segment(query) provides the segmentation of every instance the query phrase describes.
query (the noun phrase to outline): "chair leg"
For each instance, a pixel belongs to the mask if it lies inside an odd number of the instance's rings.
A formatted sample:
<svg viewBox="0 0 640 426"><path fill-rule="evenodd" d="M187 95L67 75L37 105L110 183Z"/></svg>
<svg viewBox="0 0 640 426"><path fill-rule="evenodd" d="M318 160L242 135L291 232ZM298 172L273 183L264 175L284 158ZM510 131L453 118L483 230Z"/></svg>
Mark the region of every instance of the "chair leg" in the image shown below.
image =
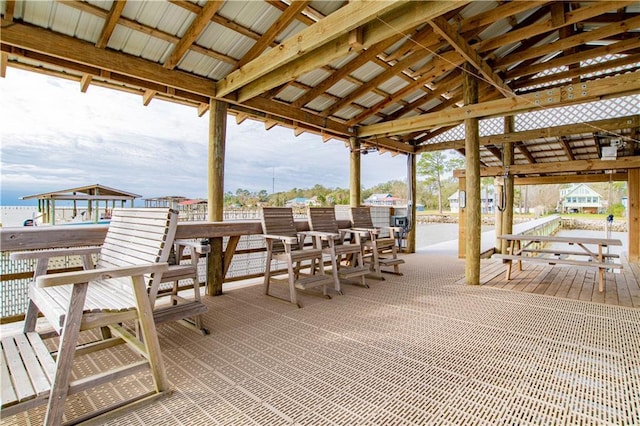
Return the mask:
<svg viewBox="0 0 640 426"><path fill-rule="evenodd" d="M24 333L35 331L36 324L39 311L37 305L30 300L29 302L27 311L25 316L24 329ZM29 284L32 285L34 284Z"/></svg>
<svg viewBox="0 0 640 426"><path fill-rule="evenodd" d="M334 283L334 289L337 293L342 295L341 287L338 272L339 263L337 259L337 255L333 251L331 254L330 252L331 258L332 268L332 272Z"/></svg>
<svg viewBox="0 0 640 426"><path fill-rule="evenodd" d="M264 292L267 296L269 294L269 290L271 274L272 251L273 243L269 240L267 240L267 254L265 270L264 275Z"/></svg>
<svg viewBox="0 0 640 426"><path fill-rule="evenodd" d="M60 425L64 411L64 403L68 393L74 357L79 335L81 319L84 303L88 287L88 283L73 285L72 294L72 301L66 314L61 336L60 337L59 348L56 360L56 369L55 376L51 390L44 424L54 426Z"/></svg>
<svg viewBox="0 0 640 426"><path fill-rule="evenodd" d="M294 268L293 262L290 257L287 259L288 271L288 280L290 295L290 299L291 303L300 306L297 302L295 283L296 277L298 272L298 268Z"/></svg>

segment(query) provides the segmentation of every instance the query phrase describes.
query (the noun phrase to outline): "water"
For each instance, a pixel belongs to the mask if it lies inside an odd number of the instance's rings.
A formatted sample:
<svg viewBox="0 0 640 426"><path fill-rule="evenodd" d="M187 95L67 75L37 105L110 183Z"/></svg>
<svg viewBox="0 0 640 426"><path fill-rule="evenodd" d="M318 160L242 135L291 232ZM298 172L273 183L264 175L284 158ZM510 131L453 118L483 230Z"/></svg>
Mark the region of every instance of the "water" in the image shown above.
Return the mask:
<svg viewBox="0 0 640 426"><path fill-rule="evenodd" d="M430 223L428 224L418 224L416 230L416 247L418 248L453 240L457 240L458 236L458 223ZM495 228L492 226L482 226L481 232L491 231Z"/></svg>

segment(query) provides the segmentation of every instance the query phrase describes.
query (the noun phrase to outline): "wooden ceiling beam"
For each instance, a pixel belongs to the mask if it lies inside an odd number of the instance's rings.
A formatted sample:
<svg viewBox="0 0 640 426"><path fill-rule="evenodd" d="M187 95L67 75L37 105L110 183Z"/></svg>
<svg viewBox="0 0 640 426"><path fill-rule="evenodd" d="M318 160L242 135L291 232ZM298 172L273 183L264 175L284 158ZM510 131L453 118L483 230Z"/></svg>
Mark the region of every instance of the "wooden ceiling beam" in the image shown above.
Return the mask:
<svg viewBox="0 0 640 426"><path fill-rule="evenodd" d="M430 55L429 51L422 50L410 55L392 67L384 71L358 87L349 94L333 104L319 114L326 117L331 115L355 101L355 100L368 93L374 88L380 85L395 76L403 72L411 65L421 60Z"/></svg>
<svg viewBox="0 0 640 426"><path fill-rule="evenodd" d="M558 26L554 26L550 19L542 22L507 32L482 41L472 46L481 53L519 42L537 35L548 33L559 28ZM565 14L565 19L563 25L570 25L577 24L586 19L601 15L622 6L625 6L634 3L633 1L607 1L605 2L596 2L589 6L580 8Z"/></svg>
<svg viewBox="0 0 640 426"><path fill-rule="evenodd" d="M519 53L509 55L495 61L494 67L500 70L506 69L511 64L529 59L538 58L551 54L555 52L562 51L576 46L580 46L590 42L597 41L604 37L621 33L626 32L631 29L640 27L640 16L620 22L610 24L600 28L578 34L546 44L531 48Z"/></svg>
<svg viewBox="0 0 640 426"><path fill-rule="evenodd" d="M364 137L378 135L398 135L456 123L471 117L482 118L516 114L521 112L576 103L582 103L600 99L604 96L611 97L621 96L640 92L640 81L635 74L628 74L565 86L555 89L538 91L512 98L501 99L470 105L456 109L424 114L417 117L409 117L387 122L364 126L359 129L360 135Z"/></svg>
<svg viewBox="0 0 640 426"><path fill-rule="evenodd" d="M154 37L172 44L177 44L181 39L174 35L134 21L121 16L117 23L126 28ZM108 12L94 5L81 1L63 1L62 5L74 8L93 15L107 19ZM231 57L195 44L193 44L190 49L193 51L212 58L235 66L237 59ZM195 6L195 14L202 9L195 4L187 2L189 4ZM215 15L212 21L216 22ZM256 34L255 39L259 38ZM192 10L192 8L187 9Z"/></svg>
<svg viewBox="0 0 640 426"><path fill-rule="evenodd" d="M527 160L530 164L534 164L538 162L536 160L533 156L523 142L519 142L515 144L515 146Z"/></svg>
<svg viewBox="0 0 640 426"><path fill-rule="evenodd" d="M594 130L605 131L615 131L623 129L635 128L640 125L640 115L631 115L629 116L565 125L522 131L480 137L480 145L498 145L506 143L516 143L526 140L550 138L560 137L566 135L591 134ZM417 153L449 149L455 149L464 146L465 139L454 140L424 145L417 147Z"/></svg>
<svg viewBox="0 0 640 426"><path fill-rule="evenodd" d="M168 69L172 69L176 67L179 62L210 22L212 18L223 4L225 1L216 1L212 0L206 2L178 43L174 47L169 57L164 63L164 67Z"/></svg>
<svg viewBox="0 0 640 426"><path fill-rule="evenodd" d="M480 72L480 73L489 83L494 85L498 90L502 92L504 96L514 96L513 91L507 85L493 70L485 61L474 48L471 47L467 41L458 34L458 31L442 17L437 17L429 21L435 32L439 33L443 38L475 68Z"/></svg>
<svg viewBox="0 0 640 426"><path fill-rule="evenodd" d="M217 97L223 97L238 90L237 99L242 102L284 82L290 81L305 73L346 55L352 48L349 44L349 31L363 24L363 47L367 48L383 40L415 27L428 19L432 18L467 3L467 0L451 0L439 2L356 2L350 3L321 21L302 31L270 51L230 74L216 85ZM382 11L392 11L393 13L381 16Z"/></svg>
<svg viewBox="0 0 640 426"><path fill-rule="evenodd" d="M507 72L505 78L511 80L524 76L536 74L546 70L556 68L583 61L597 57L621 53L633 49L640 47L640 37L637 37L604 46L600 46L592 49L552 59L548 61L522 68L516 68Z"/></svg>
<svg viewBox="0 0 640 426"><path fill-rule="evenodd" d="M238 62L237 67L240 68L257 57L273 43L278 35L295 19L296 19L302 10L305 9L310 2L310 0L296 0L291 2L291 5L285 9L284 13L276 20L262 36Z"/></svg>
<svg viewBox="0 0 640 426"><path fill-rule="evenodd" d="M398 34L380 42L363 51L348 63L331 73L328 77L306 92L295 101L291 105L298 108L303 106L324 93L335 84L366 63L374 59L379 54L402 38L403 34Z"/></svg>
<svg viewBox="0 0 640 426"><path fill-rule="evenodd" d="M578 160L572 161L529 164L518 164L509 166L509 174L517 176L535 174L567 173L590 172L612 170L626 170L632 168L640 168L640 156L630 156L628 157L622 157L615 160ZM481 168L480 173L482 177L495 176L500 176L504 174L505 168L501 166L491 167ZM465 169L460 169L453 172L454 177L459 178L465 176Z"/></svg>
<svg viewBox="0 0 640 426"><path fill-rule="evenodd" d="M576 159L571 147L570 143L566 136L562 135L560 138L561 143L564 150L567 156L570 161L574 161Z"/></svg>
<svg viewBox="0 0 640 426"><path fill-rule="evenodd" d="M170 87L180 88L187 91L211 97L215 95L214 88L209 79L190 75L186 73L167 69L158 64L122 53L106 49L98 49L92 44L81 41L68 36L37 27L14 23L13 25L3 28L1 41L3 45L11 46L63 59L69 62L111 72L115 72Z"/></svg>
<svg viewBox="0 0 640 426"><path fill-rule="evenodd" d="M96 44L96 48L104 48L106 47L113 32L119 20L123 10L126 4L126 0L117 0L113 2L110 10L106 17L101 33Z"/></svg>
<svg viewBox="0 0 640 426"><path fill-rule="evenodd" d="M611 174L605 173L574 174L570 175L539 176L525 177L518 177L514 178L514 185L534 185L557 184L582 183L609 182L610 180L615 181L627 181L628 177L628 173L624 172Z"/></svg>

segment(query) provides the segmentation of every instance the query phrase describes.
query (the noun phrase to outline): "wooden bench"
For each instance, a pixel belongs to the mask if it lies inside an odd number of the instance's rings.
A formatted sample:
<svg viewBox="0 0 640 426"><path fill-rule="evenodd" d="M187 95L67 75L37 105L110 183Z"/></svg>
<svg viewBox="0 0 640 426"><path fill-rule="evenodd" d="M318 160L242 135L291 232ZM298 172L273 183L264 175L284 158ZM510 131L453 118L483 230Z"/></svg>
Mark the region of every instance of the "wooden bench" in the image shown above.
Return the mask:
<svg viewBox="0 0 640 426"><path fill-rule="evenodd" d="M89 420L104 421L127 410L153 401L170 393L168 380L164 369L150 300L147 289L155 284L168 267L166 262L175 233L177 222L177 212L169 209L114 209L111 223L94 269L53 274L46 274L45 256L38 257L36 273L40 272L29 287L29 304L22 333L3 336L0 364L2 416L9 416L42 404L48 403L44 421L48 425L58 425L62 422L65 400L69 395L146 370L151 373L152 383L150 391L134 395L127 395L127 399L82 415L72 420L74 423ZM141 355L120 366L73 379L71 374L76 356L110 348L119 344L127 344L135 354ZM37 316L40 311L59 337L55 358L48 353L42 337L35 331ZM103 330L102 338L79 344L80 331L93 329ZM88 262L92 250L73 249ZM135 332L122 324L131 321Z"/></svg>
<svg viewBox="0 0 640 426"><path fill-rule="evenodd" d="M611 246L622 246L622 242L617 239L591 238L562 236L545 236L510 234L505 234L498 237L509 241L508 254L493 254L494 258L502 259L508 262L506 274L506 279L510 281L513 261L517 261L519 270L522 270L522 261L540 262L552 265L561 264L577 266L597 267L599 276L599 292L604 291L604 272L609 269L621 269L623 265L606 261L619 257L619 254L604 253L603 248ZM532 247L533 244L543 244L555 243L581 247L582 251L548 248ZM556 256L586 256L588 259L581 260L545 256L549 254ZM598 246L595 252L587 246Z"/></svg>

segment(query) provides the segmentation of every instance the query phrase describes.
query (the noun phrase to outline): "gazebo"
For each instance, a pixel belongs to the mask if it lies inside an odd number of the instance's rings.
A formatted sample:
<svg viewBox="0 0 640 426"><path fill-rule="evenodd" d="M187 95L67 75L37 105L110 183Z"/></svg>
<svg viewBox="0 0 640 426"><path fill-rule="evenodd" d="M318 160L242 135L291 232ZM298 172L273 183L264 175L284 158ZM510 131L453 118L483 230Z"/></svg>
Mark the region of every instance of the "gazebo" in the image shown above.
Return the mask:
<svg viewBox="0 0 640 426"><path fill-rule="evenodd" d="M188 1L38 2L2 0L1 76L11 78L7 67L17 67L77 81L82 92L92 84L130 92L146 103L162 100L192 105L200 116L209 113L210 128L209 141L208 220L221 221L223 212L226 116L231 113L239 123L246 119L262 120L267 128L277 125L345 142L351 161L350 184L352 205L360 204L360 155L371 150L407 156L409 188L415 188L415 157L425 151L455 149L466 156L466 169L457 172L466 201L460 228L461 255L465 257L467 283L477 283L479 271L480 179L484 176L500 177L506 199L500 231L508 234L512 221L514 183L585 182L614 179L629 182L629 261L640 262L640 146L638 139L640 2L634 1L349 1ZM544 112L533 126L519 126L519 118L532 111ZM484 121L499 120L493 131L480 133ZM458 138L447 132L463 123L465 128ZM587 104L587 114L564 108ZM409 193L409 204L415 211L414 194ZM416 248L411 234L409 248Z"/></svg>
<svg viewBox="0 0 640 426"><path fill-rule="evenodd" d="M73 205L72 217L75 218L78 214L78 201L86 203L86 216L85 221L99 222L100 203L104 201L103 208L104 216L108 216L109 206L113 207L133 207L134 200L142 196L135 194L98 184L85 186L20 197L24 200L33 199L38 199L38 211L42 213L43 221L52 225L56 225L56 201L71 201Z"/></svg>

